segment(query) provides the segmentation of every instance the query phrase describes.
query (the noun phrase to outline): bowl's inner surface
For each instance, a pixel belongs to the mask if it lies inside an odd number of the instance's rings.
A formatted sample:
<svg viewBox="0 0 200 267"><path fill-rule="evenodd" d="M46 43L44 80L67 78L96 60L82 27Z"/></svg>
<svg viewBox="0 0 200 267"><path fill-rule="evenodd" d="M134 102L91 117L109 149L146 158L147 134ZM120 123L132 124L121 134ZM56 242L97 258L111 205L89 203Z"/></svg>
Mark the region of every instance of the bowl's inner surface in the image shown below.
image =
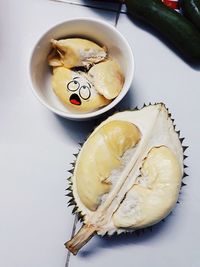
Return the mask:
<svg viewBox="0 0 200 267"><path fill-rule="evenodd" d="M90 21L84 20L82 21L79 20L75 21L69 21L54 27L41 38L37 44L33 52L31 62L31 69L30 69L33 86L37 94L43 102L45 104L50 108L58 111L70 114L76 114L75 112L67 109L59 100L54 93L51 86L51 67L48 66L47 57L51 49L50 42L51 39L59 39L72 37L76 37L88 39L93 41L99 44L107 47L109 56L113 57L117 60L121 67L125 78L125 83L119 96L115 99L107 106L101 109L108 110L121 100L120 95L123 97L127 90L127 86L129 86L132 79L133 71L133 62L131 62L132 57L131 57L129 48L123 38L115 31L111 28L105 26L105 25L95 21Z"/></svg>

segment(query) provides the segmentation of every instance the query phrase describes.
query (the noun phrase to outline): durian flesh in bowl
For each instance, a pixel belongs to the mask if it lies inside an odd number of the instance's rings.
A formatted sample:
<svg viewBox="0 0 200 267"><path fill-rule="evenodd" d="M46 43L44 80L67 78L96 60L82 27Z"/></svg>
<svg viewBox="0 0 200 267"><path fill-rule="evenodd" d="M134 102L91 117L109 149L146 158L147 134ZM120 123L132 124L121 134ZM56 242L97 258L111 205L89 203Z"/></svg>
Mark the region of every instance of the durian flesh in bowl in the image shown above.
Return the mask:
<svg viewBox="0 0 200 267"><path fill-rule="evenodd" d="M82 147L77 157L74 170L71 179L70 196L72 196L71 203L75 203L75 209L82 217L84 225L75 236L71 240L66 243L66 246L74 255L95 233L100 235L118 233L135 230L153 225L160 221L170 213L177 201L181 185L183 173L183 148L178 134L175 130L169 114L163 103L147 106L140 110L119 112L113 115L99 125L88 138Z"/></svg>
<svg viewBox="0 0 200 267"><path fill-rule="evenodd" d="M133 79L134 71L134 62L132 50L124 37L111 25L100 20L84 18L79 18L66 21L52 28L43 35L37 43L34 48L31 56L29 72L31 85L34 93L41 103L45 105L49 109L55 113L63 117L74 120L86 120L97 116L104 113L112 108L123 99L130 87ZM51 81L51 75L52 77L51 69L48 65L48 57L51 50L51 39L58 40L68 38L73 38L75 37L87 39L93 41L101 46L105 46L109 52L109 56L117 61L121 68L124 76L124 85L119 95L111 102L98 110L86 113L78 114L67 108L62 104L53 91Z"/></svg>

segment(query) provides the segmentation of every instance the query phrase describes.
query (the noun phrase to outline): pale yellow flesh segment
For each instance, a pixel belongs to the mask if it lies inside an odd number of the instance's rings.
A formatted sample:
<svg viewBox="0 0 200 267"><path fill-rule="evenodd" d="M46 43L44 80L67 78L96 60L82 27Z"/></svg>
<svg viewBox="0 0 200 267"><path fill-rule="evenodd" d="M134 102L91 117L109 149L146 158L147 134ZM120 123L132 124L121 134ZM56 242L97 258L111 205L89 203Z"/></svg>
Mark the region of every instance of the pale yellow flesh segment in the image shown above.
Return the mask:
<svg viewBox="0 0 200 267"><path fill-rule="evenodd" d="M110 101L106 99L101 95L97 93L97 92L91 84L91 88L88 87L88 81L85 77L66 68L62 67L56 67L58 68L54 68L52 78L52 86L55 93L62 103L68 108L79 113L84 113L93 111L110 103ZM82 99L79 94L79 90L75 91L77 85L72 83L74 76L79 77L79 78L75 80L78 81L80 85L80 87L86 85L91 94L90 98L86 100ZM81 105L75 105L70 102L70 96L75 93L79 96L81 100ZM74 85L73 91L69 91L67 88L67 84L71 81L70 86L73 87Z"/></svg>
<svg viewBox="0 0 200 267"><path fill-rule="evenodd" d="M106 193L110 191L110 184L107 179L108 179L112 171L113 170L120 167L121 163L121 157L126 150L134 146L139 142L140 138L140 132L136 126L128 122L122 121L113 121L108 123L103 126L94 134L90 137L84 145L82 149L75 169L76 175L76 183L78 194L82 203L90 210L95 211L99 204L101 196Z"/></svg>
<svg viewBox="0 0 200 267"><path fill-rule="evenodd" d="M118 96L123 86L124 82L124 75L123 77L122 71L118 63L114 60L107 60L107 61L99 63L95 65L90 69L88 73L97 91L101 94L106 98L109 99L113 99Z"/></svg>
<svg viewBox="0 0 200 267"><path fill-rule="evenodd" d="M69 39L56 40L52 39L51 42L52 46L54 50L49 56L49 65L54 66L63 66L67 68L70 68L83 66L89 64L97 63L103 60L106 56L106 52L105 48L101 47L92 41L80 38L67 38Z"/></svg>
<svg viewBox="0 0 200 267"><path fill-rule="evenodd" d="M131 190L127 193L126 197L113 216L113 222L117 228L135 228L133 229L143 228L154 224L161 220L168 215L176 203L180 189L182 172L177 159L170 149L164 146L151 149L144 161L141 171L141 174L143 181L133 186Z"/></svg>

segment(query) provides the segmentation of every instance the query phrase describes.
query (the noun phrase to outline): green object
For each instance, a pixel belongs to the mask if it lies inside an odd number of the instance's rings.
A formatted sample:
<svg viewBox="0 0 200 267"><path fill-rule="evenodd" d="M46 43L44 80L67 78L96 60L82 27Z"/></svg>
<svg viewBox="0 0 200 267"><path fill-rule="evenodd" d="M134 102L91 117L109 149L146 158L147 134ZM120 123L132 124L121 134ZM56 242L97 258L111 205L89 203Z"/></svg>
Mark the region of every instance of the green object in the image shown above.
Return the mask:
<svg viewBox="0 0 200 267"><path fill-rule="evenodd" d="M193 22L200 30L200 0L181 0L180 4L183 12L186 17L191 20L192 24Z"/></svg>
<svg viewBox="0 0 200 267"><path fill-rule="evenodd" d="M148 25L154 28L172 44L176 47L179 52L188 60L192 63L200 64L200 33L196 27L186 18L177 12L169 8L162 3L161 0L127 0L126 2L128 14L134 19L135 18L140 21L144 21Z"/></svg>

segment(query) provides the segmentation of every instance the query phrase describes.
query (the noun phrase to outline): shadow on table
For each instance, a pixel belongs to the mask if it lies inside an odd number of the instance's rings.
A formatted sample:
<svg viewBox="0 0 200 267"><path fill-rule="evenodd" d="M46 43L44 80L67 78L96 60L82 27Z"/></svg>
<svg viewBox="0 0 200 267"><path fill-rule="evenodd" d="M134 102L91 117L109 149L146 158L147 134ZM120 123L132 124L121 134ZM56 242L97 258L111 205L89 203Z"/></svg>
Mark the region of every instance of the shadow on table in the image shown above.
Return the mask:
<svg viewBox="0 0 200 267"><path fill-rule="evenodd" d="M108 1L99 1L87 0L83 0L84 6L91 8L92 8L93 11L99 15L104 19L114 20L115 21L117 13L119 12L120 7L120 3L116 3Z"/></svg>
<svg viewBox="0 0 200 267"><path fill-rule="evenodd" d="M159 235L161 235L161 232L165 230L170 226L170 220L172 216L168 216L168 217L164 222L162 221L154 226L153 227L145 228L144 231L140 230L134 233L135 232L129 233L123 233L119 235L115 234L112 236L107 236L101 237L97 236L95 242L95 246L94 244L89 245L85 248L81 249L83 250L78 253L79 257L85 257L83 258L89 257L96 256L97 253L101 253L103 248L104 249L109 249L113 248L114 249L119 247L121 248L127 246L132 246L137 245L148 242L155 238Z"/></svg>
<svg viewBox="0 0 200 267"><path fill-rule="evenodd" d="M84 5L86 6L95 8L109 11L118 11L119 8L121 4L119 1L109 0L97 0L99 1L91 0L83 0Z"/></svg>
<svg viewBox="0 0 200 267"><path fill-rule="evenodd" d="M182 52L172 44L172 42L168 40L165 36L149 25L148 25L144 22L132 17L133 16L128 15L129 18L132 22L133 23L143 30L148 32L157 38L168 47L178 56L187 64L192 68L197 71L199 71L200 69L200 57L198 60L190 59L192 58ZM159 58L154 60L156 64L156 60L159 60ZM164 62L163 63L164 65Z"/></svg>

